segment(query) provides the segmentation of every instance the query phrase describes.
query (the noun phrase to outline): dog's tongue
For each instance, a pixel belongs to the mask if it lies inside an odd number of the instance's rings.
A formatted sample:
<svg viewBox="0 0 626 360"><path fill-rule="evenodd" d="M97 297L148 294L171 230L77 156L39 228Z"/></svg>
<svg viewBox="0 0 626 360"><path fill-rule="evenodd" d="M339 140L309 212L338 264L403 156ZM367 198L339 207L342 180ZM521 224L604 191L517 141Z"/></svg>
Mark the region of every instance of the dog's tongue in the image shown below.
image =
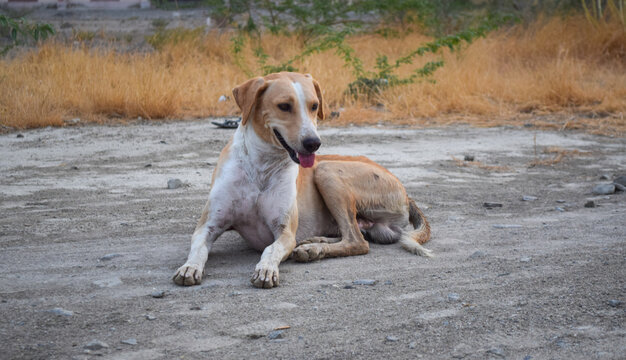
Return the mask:
<svg viewBox="0 0 626 360"><path fill-rule="evenodd" d="M299 153L298 154L298 159L300 163L301 167L308 168L313 166L315 161L315 154L311 154L307 155Z"/></svg>

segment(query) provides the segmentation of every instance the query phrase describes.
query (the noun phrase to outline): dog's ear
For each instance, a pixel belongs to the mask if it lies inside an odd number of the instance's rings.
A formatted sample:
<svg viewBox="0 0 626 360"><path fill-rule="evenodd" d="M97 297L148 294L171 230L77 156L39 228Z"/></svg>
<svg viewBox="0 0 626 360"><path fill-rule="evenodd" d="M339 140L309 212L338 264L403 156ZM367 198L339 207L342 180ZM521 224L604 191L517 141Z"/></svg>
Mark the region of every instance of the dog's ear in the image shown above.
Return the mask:
<svg viewBox="0 0 626 360"><path fill-rule="evenodd" d="M317 114L318 119L320 120L324 120L325 116L324 111L324 105L323 98L320 86L318 82L316 80L312 79L316 93L319 103Z"/></svg>
<svg viewBox="0 0 626 360"><path fill-rule="evenodd" d="M246 124L261 94L267 89L268 83L261 77L257 77L247 81L240 85L234 88L232 92L235 100L242 112L242 125Z"/></svg>

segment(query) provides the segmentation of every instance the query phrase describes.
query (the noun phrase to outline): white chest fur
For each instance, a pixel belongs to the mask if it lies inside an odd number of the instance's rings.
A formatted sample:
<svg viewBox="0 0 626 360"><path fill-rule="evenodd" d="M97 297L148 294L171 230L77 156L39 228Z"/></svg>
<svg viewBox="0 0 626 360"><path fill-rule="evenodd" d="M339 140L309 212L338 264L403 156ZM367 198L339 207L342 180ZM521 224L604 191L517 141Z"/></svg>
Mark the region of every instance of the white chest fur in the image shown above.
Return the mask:
<svg viewBox="0 0 626 360"><path fill-rule="evenodd" d="M298 165L292 162L286 152L260 140L250 127L238 127L228 154L210 193L211 216L219 223L228 225L235 230L256 249L261 250L274 242L282 230L282 225L286 225L287 215L296 202L296 179L298 172Z"/></svg>

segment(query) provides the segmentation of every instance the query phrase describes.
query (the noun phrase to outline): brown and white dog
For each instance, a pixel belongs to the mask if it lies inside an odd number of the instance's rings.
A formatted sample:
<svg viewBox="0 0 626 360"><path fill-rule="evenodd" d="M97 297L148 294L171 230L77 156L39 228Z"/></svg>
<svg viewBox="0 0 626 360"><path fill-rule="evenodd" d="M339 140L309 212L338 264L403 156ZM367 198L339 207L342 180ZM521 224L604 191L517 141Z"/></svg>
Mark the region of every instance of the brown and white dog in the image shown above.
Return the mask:
<svg viewBox="0 0 626 360"><path fill-rule="evenodd" d="M209 197L193 235L187 262L176 271L173 280L178 285L196 285L202 281L205 264L212 244L226 230L236 230L254 248L263 252L250 281L257 287L271 288L279 285L279 263L291 256L298 261L310 261L324 258L365 254L369 252L368 240L378 243L400 242L404 248L416 254L430 256L430 251L420 246L430 238L430 229L427 221L398 179L383 167L365 157L354 157L314 154L322 144L316 129L317 119L324 119L322 92L318 83L309 75L283 72L249 80L232 90L234 97L242 112L242 120L233 137L222 151L213 175ZM415 230L405 230L410 223Z"/></svg>

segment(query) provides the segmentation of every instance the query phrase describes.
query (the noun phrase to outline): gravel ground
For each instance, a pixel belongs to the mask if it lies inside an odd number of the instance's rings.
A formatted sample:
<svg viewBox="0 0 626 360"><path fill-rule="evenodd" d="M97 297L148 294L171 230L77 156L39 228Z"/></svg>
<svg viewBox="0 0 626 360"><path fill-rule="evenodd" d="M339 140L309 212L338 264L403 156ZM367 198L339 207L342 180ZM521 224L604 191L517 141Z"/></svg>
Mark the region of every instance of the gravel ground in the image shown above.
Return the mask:
<svg viewBox="0 0 626 360"><path fill-rule="evenodd" d="M432 259L417 257L394 245L372 245L368 255L303 264L288 261L281 266L281 286L270 290L256 289L248 282L259 256L235 232L226 233L216 242L208 261L203 285L184 289L173 284L170 277L186 258L192 232L208 194L211 173L219 153L233 131L216 129L206 121L118 125L114 126L84 126L38 130L0 135L0 348L3 358L77 359L98 356L115 359L367 358L482 359L622 359L625 353L626 204L624 192L594 196L591 189L626 172L626 140L575 133L503 128L481 129L462 127L419 129L380 127L323 128L321 153L366 155L386 166L400 178L432 224L433 239L425 245L437 255ZM554 157L541 152L549 145L584 152L550 166L529 167L530 162ZM498 171L480 168L462 160L467 155L484 164L501 167ZM169 179L180 179L173 188L168 189Z"/></svg>

